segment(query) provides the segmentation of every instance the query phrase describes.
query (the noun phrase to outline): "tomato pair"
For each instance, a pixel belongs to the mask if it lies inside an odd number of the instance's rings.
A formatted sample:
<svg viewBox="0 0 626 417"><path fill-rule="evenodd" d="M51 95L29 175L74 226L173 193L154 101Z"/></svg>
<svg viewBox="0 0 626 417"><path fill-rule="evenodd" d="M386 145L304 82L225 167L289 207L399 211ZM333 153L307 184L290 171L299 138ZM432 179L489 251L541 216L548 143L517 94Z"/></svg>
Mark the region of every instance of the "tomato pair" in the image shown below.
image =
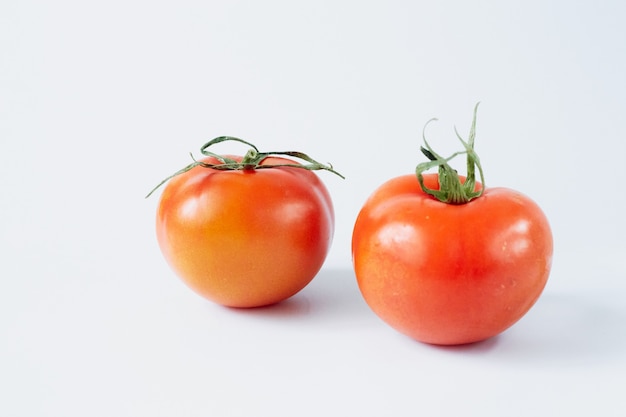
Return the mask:
<svg viewBox="0 0 626 417"><path fill-rule="evenodd" d="M435 344L458 344L480 341L500 333L520 319L538 299L547 281L551 265L553 243L549 224L541 209L527 196L507 188L483 188L483 172L474 148L476 109L468 141L461 140L464 150L454 155L463 154L467 156L467 177L461 176L447 164L451 160L437 154L426 141L422 151L429 161L417 166L416 174L393 178L378 188L365 203L356 220L352 238L353 267L362 296L374 312L393 328L419 341ZM166 260L187 285L209 300L231 307L256 307L280 302L304 288L320 270L329 250L334 230L334 211L327 188L311 170L327 170L339 175L331 166L322 164L299 152L263 153L247 142L231 137L220 137L206 144L201 150L205 158L194 162L169 178L157 211L157 238ZM236 140L252 147L244 157L215 155L206 148L226 140ZM423 174L426 170L437 167L439 174ZM294 161L291 157L302 159L304 163ZM476 180L476 167L481 180Z"/></svg>

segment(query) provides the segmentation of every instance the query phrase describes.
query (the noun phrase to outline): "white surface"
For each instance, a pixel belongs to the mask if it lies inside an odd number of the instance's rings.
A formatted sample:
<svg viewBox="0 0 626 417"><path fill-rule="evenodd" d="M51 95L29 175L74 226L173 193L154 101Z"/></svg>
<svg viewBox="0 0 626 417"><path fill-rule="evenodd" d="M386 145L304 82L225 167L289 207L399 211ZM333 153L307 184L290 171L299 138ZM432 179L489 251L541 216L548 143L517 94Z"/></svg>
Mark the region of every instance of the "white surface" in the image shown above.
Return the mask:
<svg viewBox="0 0 626 417"><path fill-rule="evenodd" d="M2 319L3 330L2 367L3 415L126 416L282 416L363 415L367 416L452 415L589 415L620 416L624 410L623 383L626 370L623 297L609 292L580 293L549 290L531 312L512 329L489 341L463 347L439 348L420 344L398 334L374 317L360 297L349 270L326 270L300 294L278 306L256 310L232 310L208 304L175 283L167 273L130 265L120 279L85 268L84 274L39 281L37 285L14 286L18 295L4 301Z"/></svg>
<svg viewBox="0 0 626 417"><path fill-rule="evenodd" d="M419 415L624 415L626 404L622 394L626 372L626 259L623 178L626 52L623 2L432 2L270 2L203 1L151 2L136 0L101 2L8 0L0 5L0 416L222 416ZM393 176L414 171L423 124L433 116L441 120L429 127L430 142L445 154L454 147L453 124L465 135L475 101L480 101L477 143L489 185L511 186L532 196L545 210L553 226L555 241L554 269L544 295L526 317L503 335L478 345L441 349L413 342L381 323L362 302L350 268L350 232L359 207L378 184ZM301 150L322 161L331 161L347 180L321 173L333 196L337 213L337 235L326 265L314 282L289 302L261 310L237 311L211 305L187 290L167 268L155 243L153 221L157 198L142 199L157 181L184 165L206 140L225 133L254 141L261 149Z"/></svg>

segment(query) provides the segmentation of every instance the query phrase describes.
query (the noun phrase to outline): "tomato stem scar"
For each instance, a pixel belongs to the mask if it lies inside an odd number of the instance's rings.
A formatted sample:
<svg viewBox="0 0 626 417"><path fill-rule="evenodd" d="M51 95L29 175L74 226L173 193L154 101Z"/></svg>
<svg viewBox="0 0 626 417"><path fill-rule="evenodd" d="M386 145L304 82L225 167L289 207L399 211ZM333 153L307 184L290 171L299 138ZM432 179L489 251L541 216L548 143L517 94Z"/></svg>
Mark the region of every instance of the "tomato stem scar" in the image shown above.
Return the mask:
<svg viewBox="0 0 626 417"><path fill-rule="evenodd" d="M484 188L484 175L478 154L474 150L474 143L476 127L476 119L479 102L475 106L472 124L467 142L462 138L455 127L455 132L457 137L463 145L464 150L453 153L450 157L444 158L435 152L426 139L425 132L427 126L438 119L430 119L425 125L422 133L424 145L420 147L421 152L430 160L416 166L416 176L423 191L444 203L458 205L467 203L473 199L481 196ZM466 154L467 162L467 172L466 178L463 183L456 171L447 163L457 156ZM424 184L423 172L434 167L438 167L439 190L429 188ZM478 169L482 186L477 187L476 180L476 167Z"/></svg>

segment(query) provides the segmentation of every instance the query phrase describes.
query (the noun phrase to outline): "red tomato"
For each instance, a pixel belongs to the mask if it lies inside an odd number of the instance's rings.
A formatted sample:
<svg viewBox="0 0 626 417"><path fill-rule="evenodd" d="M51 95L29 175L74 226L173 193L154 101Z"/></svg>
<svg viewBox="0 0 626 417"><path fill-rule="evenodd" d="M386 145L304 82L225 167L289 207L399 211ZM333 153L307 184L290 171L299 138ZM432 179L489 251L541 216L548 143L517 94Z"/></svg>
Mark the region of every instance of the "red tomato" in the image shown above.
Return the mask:
<svg viewBox="0 0 626 417"><path fill-rule="evenodd" d="M306 169L282 166L264 169L221 170L199 166L172 177L164 190L158 207L156 228L159 245L168 263L186 284L202 296L219 304L235 307L254 307L277 303L297 293L313 279L322 266L331 244L334 228L334 214L330 195L317 175ZM292 160L276 157L266 157L259 165L286 164L298 164ZM205 163L218 164L223 162L211 157L201 160ZM228 157L240 162L242 157Z"/></svg>
<svg viewBox="0 0 626 417"><path fill-rule="evenodd" d="M457 135L465 149L445 159L434 151L424 137L422 152L430 161L417 165L416 174L394 178L381 186L366 202L359 214L353 230L352 251L355 274L363 297L376 314L397 330L422 342L445 345L471 343L497 335L518 321L535 303L545 287L551 269L553 242L549 223L540 208L528 197L514 190L503 188L485 188L476 179L476 167L484 184L482 166L474 148L477 106L467 142ZM467 157L467 177L460 176L447 162L461 153ZM427 170L436 167L439 174L422 174Z"/></svg>
<svg viewBox="0 0 626 417"><path fill-rule="evenodd" d="M551 266L553 243L548 221L537 204L521 193L505 188L486 188L480 197L466 204L455 205L443 203L423 191L415 175L407 175L390 180L373 193L359 213L354 229L352 243L353 262L359 287L365 300L376 314L395 329L422 342L447 345L476 342L498 334L511 326L525 314L537 300L546 284ZM425 174L424 184L431 189L439 189L438 174Z"/></svg>

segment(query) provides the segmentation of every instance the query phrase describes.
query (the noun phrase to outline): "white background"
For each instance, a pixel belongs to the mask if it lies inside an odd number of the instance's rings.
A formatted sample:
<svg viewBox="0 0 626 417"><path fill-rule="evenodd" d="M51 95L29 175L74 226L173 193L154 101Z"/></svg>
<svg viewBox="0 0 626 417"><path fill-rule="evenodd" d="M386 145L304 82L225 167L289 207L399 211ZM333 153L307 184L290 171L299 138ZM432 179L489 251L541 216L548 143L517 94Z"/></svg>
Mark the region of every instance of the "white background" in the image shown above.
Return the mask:
<svg viewBox="0 0 626 417"><path fill-rule="evenodd" d="M623 168L626 138L626 7L621 1L306 1L57 1L3 0L0 9L0 416L259 416L560 415L625 415L623 388L626 377L626 278ZM555 250L552 276L542 298L525 318L498 338L466 347L438 348L411 341L383 324L362 301L351 270L350 239L354 219L367 196L387 178L411 172L420 161L421 129L430 117L440 118L428 129L432 144L446 154L456 149L454 126L465 136L476 101L480 104L476 148L482 157L487 186L509 186L530 195L543 207L553 227ZM234 135L256 143L263 150L299 150L336 167L347 179L320 172L333 197L337 216L335 240L322 273L292 300L270 308L239 311L214 306L189 291L169 270L156 245L153 222L158 197L142 198L158 181L186 164L204 142L219 135ZM245 152L245 148L224 146L223 152Z"/></svg>

